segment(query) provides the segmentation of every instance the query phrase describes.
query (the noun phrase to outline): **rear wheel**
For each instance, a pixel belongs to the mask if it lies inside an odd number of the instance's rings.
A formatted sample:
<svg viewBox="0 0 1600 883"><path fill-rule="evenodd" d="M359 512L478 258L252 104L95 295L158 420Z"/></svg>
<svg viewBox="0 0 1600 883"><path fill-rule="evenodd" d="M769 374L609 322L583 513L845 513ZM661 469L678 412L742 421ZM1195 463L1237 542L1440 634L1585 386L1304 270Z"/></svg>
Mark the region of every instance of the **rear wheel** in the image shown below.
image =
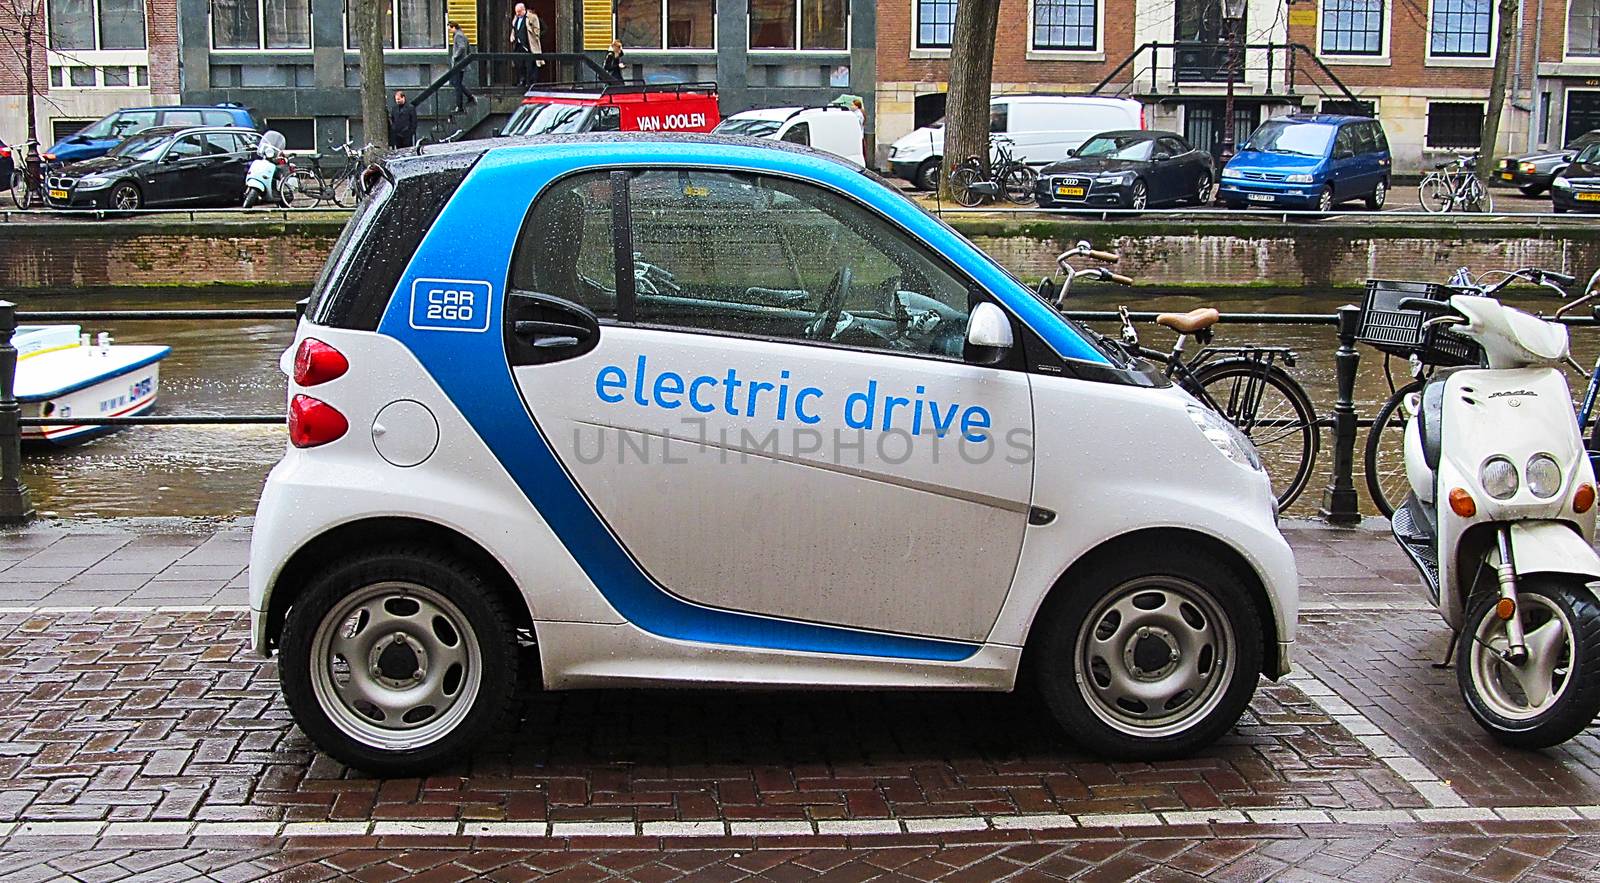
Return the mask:
<svg viewBox="0 0 1600 883"><path fill-rule="evenodd" d="M1410 488L1404 462L1404 434L1407 420L1403 408L1403 403L1407 395L1420 391L1425 384L1419 380L1401 387L1384 404L1377 413L1367 437L1364 450L1364 471L1369 497L1382 515L1390 518Z"/></svg>
<svg viewBox="0 0 1600 883"><path fill-rule="evenodd" d="M1461 205L1467 212L1484 213L1493 213L1493 203L1492 196L1475 175L1467 179L1461 199Z"/></svg>
<svg viewBox="0 0 1600 883"><path fill-rule="evenodd" d="M319 201L323 186L319 178L313 170L296 168L292 173L281 176L279 183L279 200L285 208L313 208Z"/></svg>
<svg viewBox="0 0 1600 883"><path fill-rule="evenodd" d="M1033 168L1021 163L1015 163L1003 172L1001 182L1002 190L1008 200L1015 204L1025 205L1033 202L1038 174Z"/></svg>
<svg viewBox="0 0 1600 883"><path fill-rule="evenodd" d="M1419 185L1418 196L1421 207L1426 211L1434 213L1446 212L1451 206L1452 195L1449 186L1442 177L1435 173L1431 173L1423 179Z"/></svg>
<svg viewBox="0 0 1600 883"><path fill-rule="evenodd" d="M371 551L334 564L313 580L287 613L280 644L279 667L284 697L297 724L324 751L348 765L382 776L424 773L466 755L508 716L516 696L517 645L509 611L494 590L462 562L442 554L394 548Z"/></svg>
<svg viewBox="0 0 1600 883"><path fill-rule="evenodd" d="M1250 360L1232 360L1204 366L1196 375L1193 381L1203 393L1202 399L1248 437L1259 454L1281 511L1293 503L1308 484L1320 445L1320 433L1314 408L1307 394L1293 378L1277 366L1263 366Z"/></svg>
<svg viewBox="0 0 1600 883"><path fill-rule="evenodd" d="M1380 180L1375 186L1373 193L1368 196L1365 200L1365 205L1369 210L1376 211L1381 210L1385 204L1388 187L1388 183L1384 180Z"/></svg>
<svg viewBox="0 0 1600 883"><path fill-rule="evenodd" d="M31 206L31 194L28 190L25 171L19 167L13 171L9 182L12 200L18 209L25 210Z"/></svg>
<svg viewBox="0 0 1600 883"><path fill-rule="evenodd" d="M981 171L973 167L964 165L951 173L950 187L953 198L961 205L965 207L975 207L983 201L983 195L973 190L972 185L983 179Z"/></svg>
<svg viewBox="0 0 1600 883"><path fill-rule="evenodd" d="M1483 592L1470 607L1458 645L1456 665L1459 686L1473 718L1499 742L1519 748L1540 749L1571 739L1589 725L1600 710L1600 606L1580 578L1535 574L1521 577L1518 593L1518 614L1522 619L1528 656L1522 664L1513 664L1502 657L1509 647L1506 624L1497 614L1498 593Z"/></svg>
<svg viewBox="0 0 1600 883"><path fill-rule="evenodd" d="M1075 576L1070 593L1059 593L1041 613L1034 659L1038 687L1055 719L1076 742L1097 753L1119 759L1148 761L1190 754L1215 740L1236 722L1253 694L1263 660L1262 625L1238 575L1205 555L1154 555L1103 557Z"/></svg>

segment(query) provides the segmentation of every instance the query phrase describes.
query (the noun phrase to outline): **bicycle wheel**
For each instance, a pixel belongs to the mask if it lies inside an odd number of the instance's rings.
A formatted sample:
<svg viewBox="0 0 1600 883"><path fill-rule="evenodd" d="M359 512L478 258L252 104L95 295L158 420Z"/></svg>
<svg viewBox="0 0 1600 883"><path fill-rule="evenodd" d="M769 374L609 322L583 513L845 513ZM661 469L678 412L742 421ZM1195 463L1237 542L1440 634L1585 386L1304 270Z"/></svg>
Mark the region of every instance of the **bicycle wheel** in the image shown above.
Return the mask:
<svg viewBox="0 0 1600 883"><path fill-rule="evenodd" d="M961 205L965 207L975 207L983 201L983 195L973 190L971 185L983 180L982 172L972 167L963 165L955 170L951 175L950 186L953 198Z"/></svg>
<svg viewBox="0 0 1600 883"><path fill-rule="evenodd" d="M297 168L291 173L281 177L279 183L279 201L286 208L300 209L311 208L317 204L321 186L320 181L312 170Z"/></svg>
<svg viewBox="0 0 1600 883"><path fill-rule="evenodd" d="M1395 508L1404 498L1409 489L1409 482L1405 470L1403 443L1406 420L1402 406L1405 396L1422 389L1423 381L1413 381L1396 391L1379 410L1369 431L1365 445L1363 465L1368 493L1375 506L1386 517L1392 517Z"/></svg>
<svg viewBox="0 0 1600 883"><path fill-rule="evenodd" d="M1475 175L1467 179L1461 199L1461 205L1467 212L1488 213L1493 213L1493 203L1492 196Z"/></svg>
<svg viewBox="0 0 1600 883"><path fill-rule="evenodd" d="M27 209L29 205L29 197L27 190L25 172L21 168L13 170L9 184L12 200L17 209Z"/></svg>
<svg viewBox="0 0 1600 883"><path fill-rule="evenodd" d="M1017 162L1007 167L1001 175L1001 189L1007 199L1014 204L1023 205L1030 204L1034 201L1035 189L1038 178L1037 171L1023 163Z"/></svg>
<svg viewBox="0 0 1600 883"><path fill-rule="evenodd" d="M1436 213L1448 211L1451 205L1452 197L1451 187L1444 178L1436 173L1430 173L1423 178L1419 185L1418 191L1419 201L1425 211Z"/></svg>
<svg viewBox="0 0 1600 883"><path fill-rule="evenodd" d="M344 208L352 208L358 200L356 174L353 170L347 169L336 178L328 190L328 198L337 206Z"/></svg>
<svg viewBox="0 0 1600 883"><path fill-rule="evenodd" d="M1201 398L1248 437L1257 449L1281 511L1293 503L1309 482L1320 445L1320 433L1314 408L1307 394L1291 376L1275 365L1266 366L1251 360L1237 359L1206 364L1193 377L1203 394Z"/></svg>

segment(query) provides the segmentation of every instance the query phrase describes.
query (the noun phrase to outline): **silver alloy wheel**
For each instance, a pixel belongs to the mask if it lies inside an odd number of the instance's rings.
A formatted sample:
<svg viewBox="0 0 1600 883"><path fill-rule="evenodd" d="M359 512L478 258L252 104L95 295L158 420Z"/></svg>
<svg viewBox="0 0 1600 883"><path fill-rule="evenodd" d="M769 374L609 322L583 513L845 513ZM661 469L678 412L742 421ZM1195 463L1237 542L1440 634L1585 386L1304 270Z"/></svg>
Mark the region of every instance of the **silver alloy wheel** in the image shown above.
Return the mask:
<svg viewBox="0 0 1600 883"><path fill-rule="evenodd" d="M389 581L363 587L341 600L319 623L311 644L310 682L318 704L336 728L365 746L400 752L431 744L454 730L474 707L483 675L479 641L466 617L456 605L432 589L411 582Z"/></svg>
<svg viewBox="0 0 1600 883"><path fill-rule="evenodd" d="M1118 731L1141 738L1157 738L1181 733L1209 715L1223 698L1236 666L1233 626L1210 591L1178 577L1146 576L1127 582L1107 594L1084 620L1075 643L1076 681L1087 706L1102 721Z"/></svg>
<svg viewBox="0 0 1600 883"><path fill-rule="evenodd" d="M1380 180L1375 187L1373 198L1375 208L1381 209L1384 205L1386 200L1387 184Z"/></svg>
<svg viewBox="0 0 1600 883"><path fill-rule="evenodd" d="M139 208L139 194L130 184L117 187L113 194L114 208L121 210L135 210Z"/></svg>
<svg viewBox="0 0 1600 883"><path fill-rule="evenodd" d="M1324 188L1321 192L1319 199L1319 211L1324 212L1330 212L1333 206L1333 194L1331 186Z"/></svg>
<svg viewBox="0 0 1600 883"><path fill-rule="evenodd" d="M1474 642L1469 655L1471 680L1484 704L1498 716L1511 720L1528 720L1543 714L1558 703L1567 690L1575 662L1575 646L1571 638L1573 626L1560 606L1542 595L1526 592L1519 595L1519 613L1523 617L1528 658L1522 665L1513 665L1499 656L1510 646L1504 621L1498 618L1494 604L1488 606L1484 616L1474 629Z"/></svg>
<svg viewBox="0 0 1600 883"><path fill-rule="evenodd" d="M1197 205L1201 207L1209 206L1212 202L1214 198L1213 182L1210 174L1206 173L1201 173L1197 185Z"/></svg>
<svg viewBox="0 0 1600 883"><path fill-rule="evenodd" d="M1133 188L1131 194L1131 208L1136 209L1145 209L1147 206L1148 198L1146 185L1142 181L1136 180L1133 184Z"/></svg>

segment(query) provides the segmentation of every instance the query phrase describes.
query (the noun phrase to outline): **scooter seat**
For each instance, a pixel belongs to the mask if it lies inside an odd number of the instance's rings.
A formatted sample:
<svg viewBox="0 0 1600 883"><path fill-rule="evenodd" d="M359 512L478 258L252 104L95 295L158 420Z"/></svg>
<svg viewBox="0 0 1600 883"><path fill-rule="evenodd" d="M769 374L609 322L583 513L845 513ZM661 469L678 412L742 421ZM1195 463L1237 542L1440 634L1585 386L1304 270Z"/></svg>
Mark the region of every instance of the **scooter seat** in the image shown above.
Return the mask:
<svg viewBox="0 0 1600 883"><path fill-rule="evenodd" d="M1220 313L1216 308L1204 307L1183 314L1161 313L1156 318L1156 323L1184 335L1196 334L1220 322Z"/></svg>

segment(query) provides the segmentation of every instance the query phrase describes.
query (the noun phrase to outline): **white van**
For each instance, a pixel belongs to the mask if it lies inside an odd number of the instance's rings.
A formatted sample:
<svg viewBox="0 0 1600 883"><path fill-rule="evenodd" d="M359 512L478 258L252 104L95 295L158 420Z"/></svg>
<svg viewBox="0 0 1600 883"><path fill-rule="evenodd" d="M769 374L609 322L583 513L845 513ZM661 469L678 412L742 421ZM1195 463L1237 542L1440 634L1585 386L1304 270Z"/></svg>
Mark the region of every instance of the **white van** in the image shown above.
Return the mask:
<svg viewBox="0 0 1600 883"><path fill-rule="evenodd" d="M1106 131L1146 128L1142 103L1132 99L1090 96L1042 95L999 95L991 100L991 133L1006 135L1013 142L1017 157L1036 167L1065 158L1067 151L1076 148L1093 135ZM911 181L918 189L931 190L936 184L943 153L944 123L942 119L932 125L915 130L894 142L888 158L888 174Z"/></svg>
<svg viewBox="0 0 1600 883"><path fill-rule="evenodd" d="M795 107L749 110L724 118L712 132L719 134L764 138L806 145L841 157L862 166L866 166L863 148L864 135L861 116L853 109L835 105L802 108Z"/></svg>

